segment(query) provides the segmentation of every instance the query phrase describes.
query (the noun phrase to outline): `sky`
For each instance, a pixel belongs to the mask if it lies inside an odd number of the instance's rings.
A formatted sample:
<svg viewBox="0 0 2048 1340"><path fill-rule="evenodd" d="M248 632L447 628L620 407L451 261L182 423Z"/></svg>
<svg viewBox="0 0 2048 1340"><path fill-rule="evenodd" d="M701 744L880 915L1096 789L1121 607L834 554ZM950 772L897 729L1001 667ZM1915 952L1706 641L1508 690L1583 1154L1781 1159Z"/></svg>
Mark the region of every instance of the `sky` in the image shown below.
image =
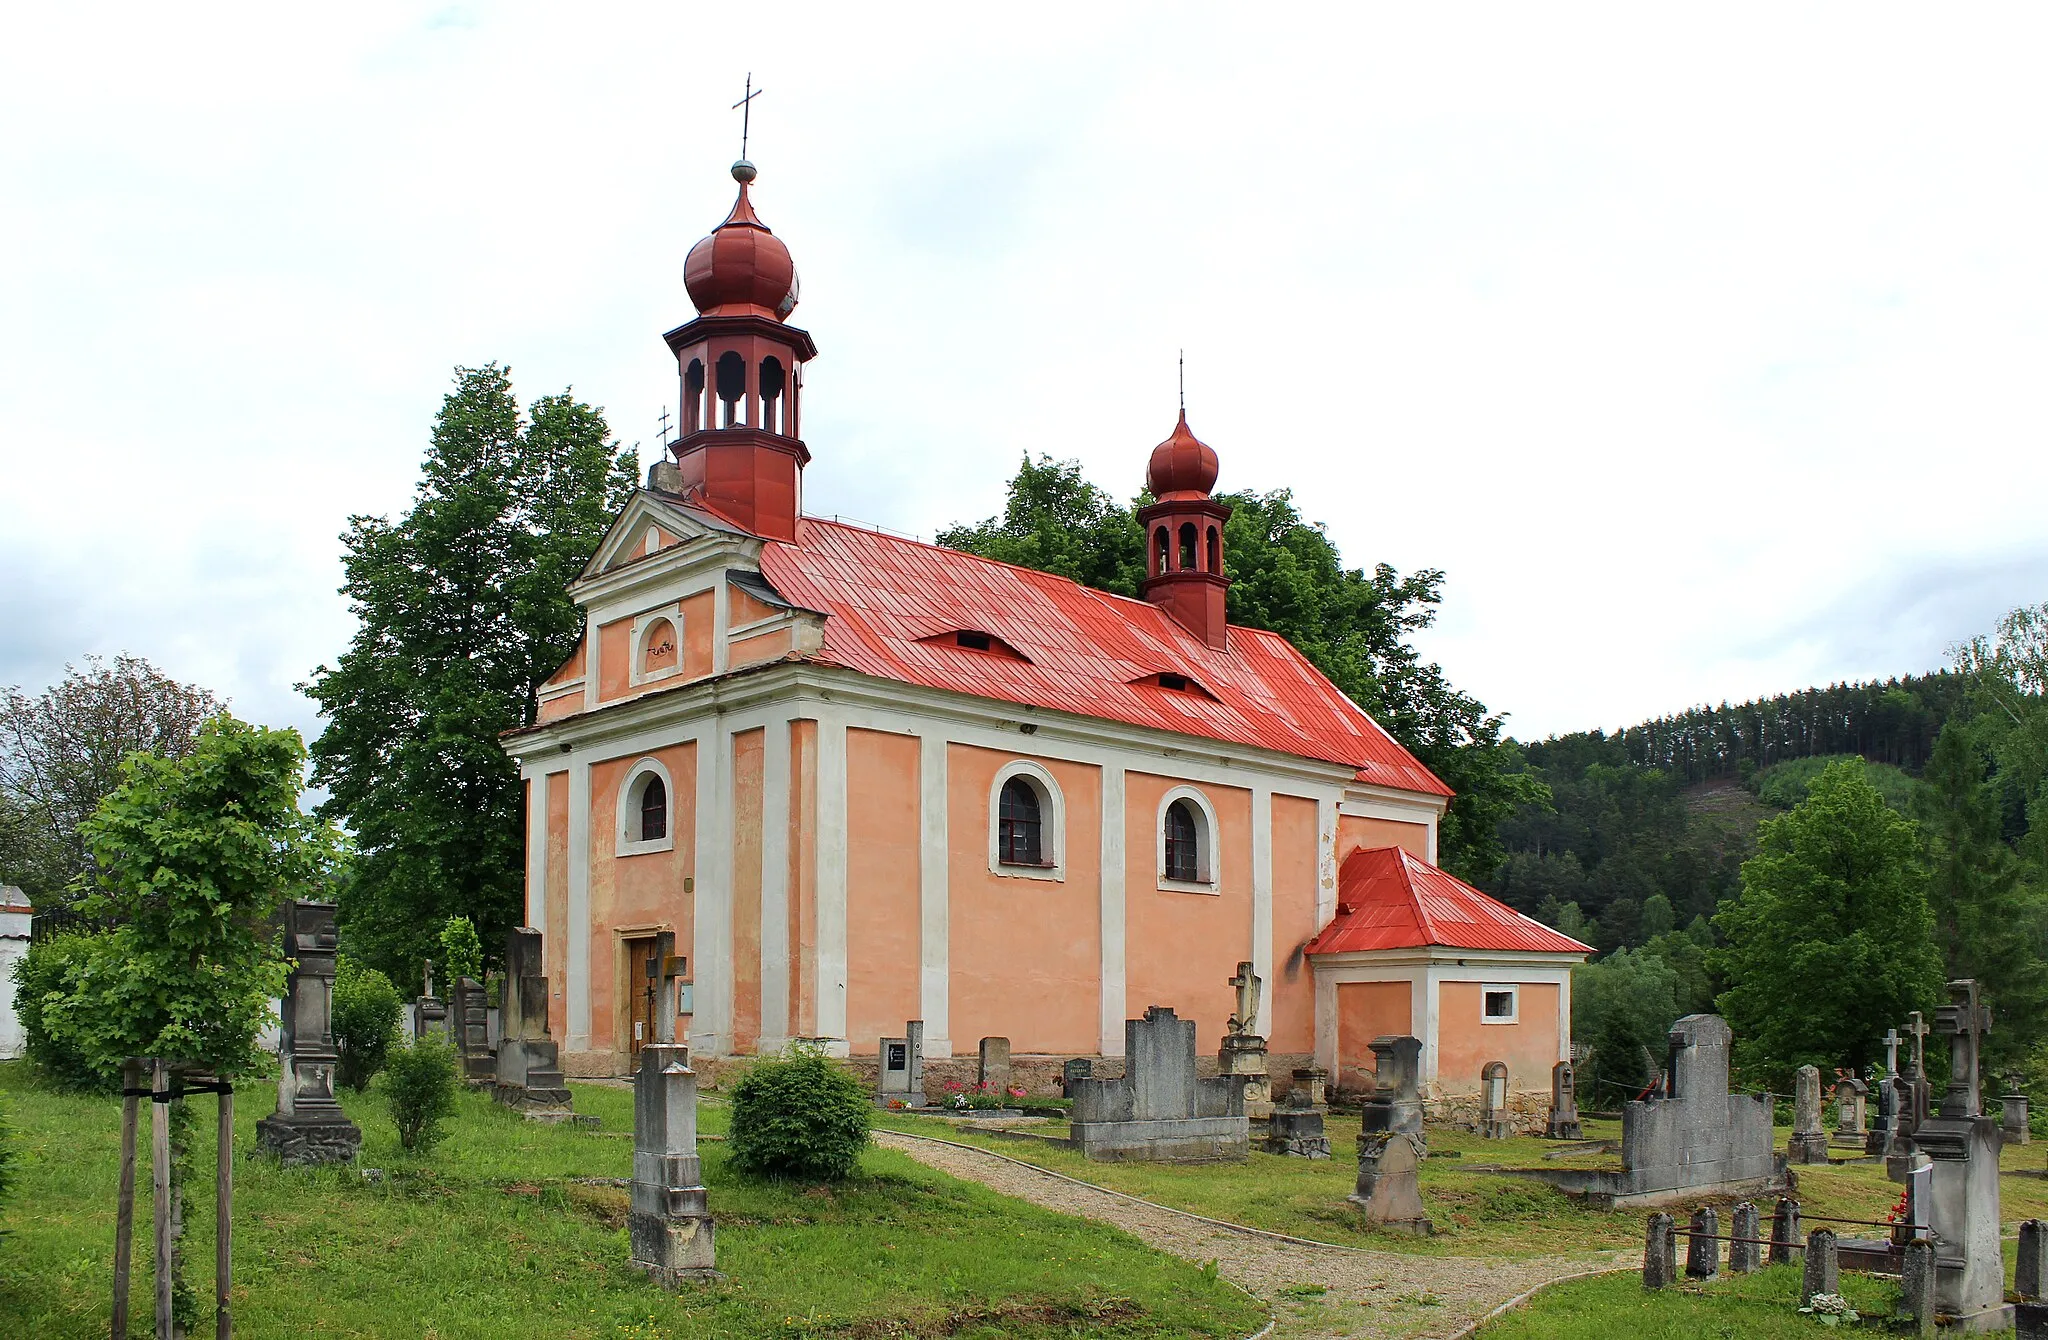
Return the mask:
<svg viewBox="0 0 2048 1340"><path fill-rule="evenodd" d="M818 357L806 370L807 506L921 536L994 514L1024 454L1078 459L1090 479L1128 498L1172 422L1182 349L1190 424L1222 457L1222 489L1290 489L1353 565L1443 570L1443 613L1420 647L1526 739L1839 680L1924 671L2011 606L2047 600L2048 86L2038 75L2048 12L2036 7L1358 5L710 6L667 5L35 6L9 11L0 62L0 682L37 691L83 655L130 652L228 696L243 717L318 731L315 707L294 687L344 649L354 624L337 586L346 518L406 508L433 417L456 365L507 364L523 399L574 388L650 463L676 374L660 334L690 317L682 258L731 206L742 81L754 77L755 206L795 255Z"/></svg>

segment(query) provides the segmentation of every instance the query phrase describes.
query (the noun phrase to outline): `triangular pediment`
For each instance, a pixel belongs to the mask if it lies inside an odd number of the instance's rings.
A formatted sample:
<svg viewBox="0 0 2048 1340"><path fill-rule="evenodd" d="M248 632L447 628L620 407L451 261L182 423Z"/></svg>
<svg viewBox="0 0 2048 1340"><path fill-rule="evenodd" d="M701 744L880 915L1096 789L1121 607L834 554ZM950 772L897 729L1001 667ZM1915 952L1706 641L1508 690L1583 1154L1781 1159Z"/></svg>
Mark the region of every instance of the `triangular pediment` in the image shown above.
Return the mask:
<svg viewBox="0 0 2048 1340"><path fill-rule="evenodd" d="M633 495L607 532L580 578L586 581L648 557L647 536L650 529L657 529L664 538L662 553L712 543L755 542L759 539L711 514L643 488Z"/></svg>

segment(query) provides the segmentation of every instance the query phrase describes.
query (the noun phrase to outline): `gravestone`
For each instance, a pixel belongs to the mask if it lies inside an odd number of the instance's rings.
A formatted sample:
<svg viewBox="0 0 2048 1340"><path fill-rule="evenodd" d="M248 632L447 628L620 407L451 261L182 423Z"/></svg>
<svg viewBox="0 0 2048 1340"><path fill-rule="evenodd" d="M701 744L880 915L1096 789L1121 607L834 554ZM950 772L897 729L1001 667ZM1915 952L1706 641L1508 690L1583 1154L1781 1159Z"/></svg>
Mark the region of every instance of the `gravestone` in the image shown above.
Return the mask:
<svg viewBox="0 0 2048 1340"><path fill-rule="evenodd" d="M548 1025L548 980L544 974L542 932L524 926L508 932L501 1012L502 1034L496 1060L494 1096L498 1102L537 1114L567 1113L573 1102L560 1067L557 1044L550 1039Z"/></svg>
<svg viewBox="0 0 2048 1340"><path fill-rule="evenodd" d="M337 1057L332 1035L331 1011L338 945L334 904L295 899L284 906L285 954L294 960L283 998L279 1056L280 1070L277 1109L257 1123L258 1149L276 1154L286 1166L353 1160L361 1146L361 1132L340 1107L333 1091Z"/></svg>
<svg viewBox="0 0 2048 1340"><path fill-rule="evenodd" d="M448 1011L447 1005L435 995L431 960L425 960L423 971L423 992L415 1003L414 1016L414 1039L435 1036L446 1042L449 1036Z"/></svg>
<svg viewBox="0 0 2048 1340"><path fill-rule="evenodd" d="M882 1037L879 1042L876 1104L884 1108L920 1108L928 1105L923 1086L922 1020L913 1020L906 1023L903 1037Z"/></svg>
<svg viewBox="0 0 2048 1340"><path fill-rule="evenodd" d="M1510 1138L1512 1131L1507 1107L1509 1073L1505 1063L1496 1060L1486 1064L1481 1073L1481 1104L1479 1120L1479 1132L1485 1139L1500 1140Z"/></svg>
<svg viewBox="0 0 2048 1340"><path fill-rule="evenodd" d="M1089 1160L1196 1161L1246 1158L1249 1152L1249 1124L1244 1114L1240 1081L1233 1077L1197 1078L1194 1021L1180 1019L1171 1007L1150 1006L1142 1019L1126 1020L1125 1075L1118 1079L1081 1078L1072 1082L1071 1143Z"/></svg>
<svg viewBox="0 0 2048 1340"><path fill-rule="evenodd" d="M1897 1052L1900 1040L1897 1028L1888 1029L1882 1041L1886 1049L1885 1068L1877 1083L1875 1120L1866 1138L1865 1151L1867 1155L1880 1156L1886 1155L1897 1130L1898 1094Z"/></svg>
<svg viewBox="0 0 2048 1340"><path fill-rule="evenodd" d="M1904 1245L1901 1272L1902 1294L1900 1310L1908 1325L1908 1334L1930 1337L1936 1335L1936 1265L1933 1243L1923 1240L1917 1240Z"/></svg>
<svg viewBox="0 0 2048 1340"><path fill-rule="evenodd" d="M2023 1302L2015 1305L2015 1340L2048 1340L2048 1304Z"/></svg>
<svg viewBox="0 0 2048 1340"><path fill-rule="evenodd" d="M1414 1143L1418 1156L1426 1156L1427 1147L1423 1126L1423 1111L1419 1078L1422 1043L1417 1037L1402 1035L1376 1037L1370 1045L1376 1057L1374 1090L1364 1105L1362 1130L1366 1134L1393 1132L1407 1135Z"/></svg>
<svg viewBox="0 0 2048 1340"><path fill-rule="evenodd" d="M1762 1255L1761 1223L1758 1209L1752 1201L1741 1201L1732 1208L1728 1252L1728 1269L1731 1274L1752 1274L1761 1267Z"/></svg>
<svg viewBox="0 0 2048 1340"><path fill-rule="evenodd" d="M1732 1038L1726 1022L1713 1015L1689 1015L1677 1021L1669 1032L1668 1096L1630 1102L1623 1107L1622 1170L1532 1168L1499 1170L1498 1174L1543 1181L1605 1208L1648 1207L1721 1196L1738 1197L1782 1190L1789 1184L1784 1160L1773 1151L1772 1114L1769 1096L1729 1093L1728 1066Z"/></svg>
<svg viewBox="0 0 2048 1340"><path fill-rule="evenodd" d="M1271 1112L1263 1147L1267 1152L1311 1159L1327 1159L1331 1157L1331 1147L1326 1133L1323 1113L1309 1104L1306 1089L1292 1089Z"/></svg>
<svg viewBox="0 0 2048 1340"><path fill-rule="evenodd" d="M1559 1061L1553 1066L1551 1103L1545 1131L1546 1139L1579 1140L1583 1138L1583 1129L1576 1104L1576 1071L1571 1061Z"/></svg>
<svg viewBox="0 0 2048 1340"><path fill-rule="evenodd" d="M2017 1092L2005 1095L2001 1100L2001 1133L2003 1141L2008 1144L2026 1145L2030 1143L2029 1103L2026 1095Z"/></svg>
<svg viewBox="0 0 2048 1340"><path fill-rule="evenodd" d="M1864 1150L1868 1133L1866 1127L1867 1116L1866 1109L1868 1086L1855 1076L1839 1072L1833 1090L1836 1107L1836 1125L1832 1143L1835 1147L1854 1150L1860 1153Z"/></svg>
<svg viewBox="0 0 2048 1340"><path fill-rule="evenodd" d="M682 960L675 955L673 931L657 935L654 956L660 969L659 1006L655 1021L655 1040L641 1045L634 1085L634 1153L627 1228L631 1264L671 1290L688 1281L716 1278L714 1225L702 1179L696 1128L697 1089L687 1047L674 1041Z"/></svg>
<svg viewBox="0 0 2048 1340"><path fill-rule="evenodd" d="M1814 1296L1821 1294L1839 1294L1839 1264L1836 1251L1836 1234L1825 1227L1813 1230L1808 1236L1803 1266L1800 1302L1802 1308L1809 1306Z"/></svg>
<svg viewBox="0 0 2048 1340"><path fill-rule="evenodd" d="M1433 1230L1421 1200L1417 1175L1422 1153L1415 1139L1404 1133L1386 1130L1360 1135L1358 1173L1354 1193L1347 1199L1361 1207L1367 1224L1424 1236Z"/></svg>
<svg viewBox="0 0 2048 1340"><path fill-rule="evenodd" d="M1062 1095L1071 1098L1075 1081L1092 1077L1092 1058L1070 1058L1063 1063L1060 1085Z"/></svg>
<svg viewBox="0 0 2048 1340"><path fill-rule="evenodd" d="M1713 1207L1703 1206L1694 1211L1689 1224L1687 1259L1685 1272L1689 1279L1714 1280L1719 1274L1719 1229L1717 1212Z"/></svg>
<svg viewBox="0 0 2048 1340"><path fill-rule="evenodd" d="M1230 983L1236 993L1236 1009L1228 1021L1219 1052L1219 1074L1238 1078L1242 1085L1244 1111L1248 1118L1261 1119L1269 1117L1273 1110L1271 1086L1267 1065L1267 1042L1255 1032L1261 993L1261 979L1255 974L1251 961L1240 961Z"/></svg>
<svg viewBox="0 0 2048 1340"><path fill-rule="evenodd" d="M1648 1216L1643 1271L1643 1286L1647 1291L1669 1287L1676 1282L1677 1272L1674 1219L1670 1214L1659 1212Z"/></svg>
<svg viewBox="0 0 2048 1340"><path fill-rule="evenodd" d="M1914 1145L1929 1158L1928 1219L1936 1245L1937 1305L1961 1330L2001 1330L2013 1321L2004 1300L2004 1270L2000 1242L1999 1152L2003 1144L1996 1121L1983 1112L1979 1068L1981 1038L1991 1027L1991 1012L1981 1002L1975 980L1950 981L1951 1002L1938 1009L1935 1030L1949 1038L1951 1077L1937 1112L1913 1132Z"/></svg>
<svg viewBox="0 0 2048 1340"><path fill-rule="evenodd" d="M1798 1254L1797 1246L1801 1238L1800 1206L1797 1200L1782 1196L1777 1199L1774 1209L1770 1237L1769 1262L1774 1265L1791 1263Z"/></svg>
<svg viewBox="0 0 2048 1340"><path fill-rule="evenodd" d="M2030 1301L2040 1301L2043 1297L2044 1287L2048 1287L2048 1225L2039 1220L2030 1218L2019 1225L2014 1291L2020 1298Z"/></svg>
<svg viewBox="0 0 2048 1340"><path fill-rule="evenodd" d="M1828 1162L1828 1138L1822 1128L1821 1107L1821 1083L1818 1069L1810 1064L1798 1068L1795 1075L1794 1126L1787 1146L1787 1162L1794 1164L1824 1164Z"/></svg>
<svg viewBox="0 0 2048 1340"><path fill-rule="evenodd" d="M463 1080L473 1087L495 1085L495 1063L489 1044L489 1020L488 1003L483 984L465 976L457 979L453 986L451 1001L451 1023Z"/></svg>
<svg viewBox="0 0 2048 1340"><path fill-rule="evenodd" d="M1007 1099L1012 1084L1011 1045L1008 1037L988 1037L980 1040L978 1051L977 1074L977 1086L990 1089Z"/></svg>
<svg viewBox="0 0 2048 1340"><path fill-rule="evenodd" d="M1291 1075L1294 1086L1305 1088L1309 1094L1311 1105L1321 1108L1326 1106L1328 1101L1328 1071L1319 1066L1293 1069Z"/></svg>

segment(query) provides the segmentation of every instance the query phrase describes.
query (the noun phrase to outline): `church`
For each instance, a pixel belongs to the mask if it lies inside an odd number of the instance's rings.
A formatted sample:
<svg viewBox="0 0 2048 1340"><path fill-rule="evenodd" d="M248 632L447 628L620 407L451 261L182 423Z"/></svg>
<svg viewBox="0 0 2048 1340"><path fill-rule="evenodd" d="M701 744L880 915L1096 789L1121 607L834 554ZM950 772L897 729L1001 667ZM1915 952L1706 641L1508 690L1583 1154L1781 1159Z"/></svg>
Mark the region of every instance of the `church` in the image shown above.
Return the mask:
<svg viewBox="0 0 2048 1340"><path fill-rule="evenodd" d="M755 167L741 160L731 214L688 253L684 280L697 316L665 334L680 376L680 430L572 587L586 630L572 657L540 688L537 724L506 735L527 797L526 922L544 932L551 1030L570 1074L624 1074L655 1029L646 967L657 933L670 931L688 966L676 1031L704 1058L764 1055L798 1038L859 1058L921 1019L928 1059L972 1053L981 1037L1006 1036L1018 1057L1120 1057L1126 1019L1163 1004L1196 1021L1202 1050L1217 1048L1236 999L1229 981L1243 960L1265 981L1256 1023L1279 1077L1313 1062L1346 1089L1370 1083L1374 1036L1411 1033L1423 1040L1422 1079L1440 1093L1473 1092L1488 1061L1506 1061L1516 1089L1541 1089L1570 1047L1570 968L1591 950L1491 899L1433 865L1449 789L1276 633L1229 625L1218 455L1180 420L1145 463L1147 568L1141 599L805 513L802 390L813 337L790 323L799 288L791 252L754 212Z"/></svg>

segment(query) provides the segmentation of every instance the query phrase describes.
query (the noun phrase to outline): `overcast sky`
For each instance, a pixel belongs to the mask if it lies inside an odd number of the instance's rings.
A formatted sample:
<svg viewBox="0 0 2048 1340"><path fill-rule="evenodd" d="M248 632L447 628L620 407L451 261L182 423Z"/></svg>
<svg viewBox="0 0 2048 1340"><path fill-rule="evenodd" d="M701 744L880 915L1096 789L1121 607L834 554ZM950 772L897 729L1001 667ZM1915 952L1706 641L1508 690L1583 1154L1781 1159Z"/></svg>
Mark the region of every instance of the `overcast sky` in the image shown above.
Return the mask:
<svg viewBox="0 0 2048 1340"><path fill-rule="evenodd" d="M796 256L818 357L807 382L808 506L921 535L994 513L1023 452L1081 459L1090 478L1127 497L1174 418L1175 351L1185 346L1190 423L1221 454L1224 488L1290 489L1354 564L1444 569L1444 611L1424 650L1528 738L1839 679L1924 670L2011 605L2048 599L2048 404L2048 83L2039 74L2048 10L1913 6L1009 6L695 5L14 7L0 37L0 681L39 689L81 654L130 651L229 695L245 717L318 729L295 684L349 639L337 539L348 515L402 510L453 366L507 362L523 399L572 387L649 450L676 376L659 334L690 316L681 261L730 206L742 79L755 76L756 207Z"/></svg>

